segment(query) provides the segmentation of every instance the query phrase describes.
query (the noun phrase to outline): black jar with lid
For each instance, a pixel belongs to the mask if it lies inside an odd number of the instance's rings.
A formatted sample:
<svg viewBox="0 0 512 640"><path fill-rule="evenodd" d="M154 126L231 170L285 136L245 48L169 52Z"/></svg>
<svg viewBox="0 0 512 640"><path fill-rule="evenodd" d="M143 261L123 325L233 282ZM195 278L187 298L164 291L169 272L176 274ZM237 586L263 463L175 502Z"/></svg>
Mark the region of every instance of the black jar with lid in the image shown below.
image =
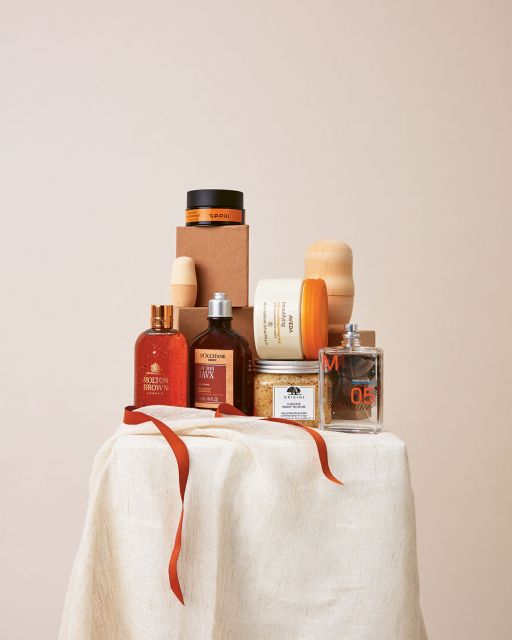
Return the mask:
<svg viewBox="0 0 512 640"><path fill-rule="evenodd" d="M245 211L243 207L243 192L234 190L216 189L200 189L187 192L186 226L212 226L241 225L245 224Z"/></svg>

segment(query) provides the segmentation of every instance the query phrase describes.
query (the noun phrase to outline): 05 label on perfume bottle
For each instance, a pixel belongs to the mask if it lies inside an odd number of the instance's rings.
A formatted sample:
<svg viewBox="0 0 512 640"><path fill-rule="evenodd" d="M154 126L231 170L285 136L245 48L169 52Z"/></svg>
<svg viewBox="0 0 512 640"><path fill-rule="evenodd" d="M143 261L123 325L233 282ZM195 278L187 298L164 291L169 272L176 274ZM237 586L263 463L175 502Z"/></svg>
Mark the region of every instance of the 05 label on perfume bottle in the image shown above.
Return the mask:
<svg viewBox="0 0 512 640"><path fill-rule="evenodd" d="M194 406L198 408L205 408L216 409L222 402L233 404L233 350L196 349L194 361L195 373L195 391Z"/></svg>
<svg viewBox="0 0 512 640"><path fill-rule="evenodd" d="M357 380L352 380L352 386L350 390L350 398L351 404L358 408L360 405L375 406L377 401L377 387L375 381Z"/></svg>
<svg viewBox="0 0 512 640"><path fill-rule="evenodd" d="M313 385L309 386L273 386L273 417L304 421L315 420L315 391L316 387Z"/></svg>

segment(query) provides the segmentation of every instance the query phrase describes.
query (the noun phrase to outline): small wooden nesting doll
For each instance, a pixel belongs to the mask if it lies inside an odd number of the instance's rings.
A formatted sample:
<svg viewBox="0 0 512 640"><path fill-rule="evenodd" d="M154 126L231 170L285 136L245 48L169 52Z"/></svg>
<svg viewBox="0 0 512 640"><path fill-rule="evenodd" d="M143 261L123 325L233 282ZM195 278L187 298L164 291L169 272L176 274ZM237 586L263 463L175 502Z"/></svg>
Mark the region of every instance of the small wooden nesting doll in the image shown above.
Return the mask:
<svg viewBox="0 0 512 640"><path fill-rule="evenodd" d="M328 295L329 319L329 330L335 331L344 329L344 325L350 321L354 299L354 284L352 272L353 258L351 248L345 243L328 240L321 240L310 245L306 251L305 278L322 278L326 283Z"/></svg>
<svg viewBox="0 0 512 640"><path fill-rule="evenodd" d="M172 267L170 288L171 298L171 305L178 307L191 307L195 306L197 291L197 280L194 260L190 257L183 256L175 259Z"/></svg>

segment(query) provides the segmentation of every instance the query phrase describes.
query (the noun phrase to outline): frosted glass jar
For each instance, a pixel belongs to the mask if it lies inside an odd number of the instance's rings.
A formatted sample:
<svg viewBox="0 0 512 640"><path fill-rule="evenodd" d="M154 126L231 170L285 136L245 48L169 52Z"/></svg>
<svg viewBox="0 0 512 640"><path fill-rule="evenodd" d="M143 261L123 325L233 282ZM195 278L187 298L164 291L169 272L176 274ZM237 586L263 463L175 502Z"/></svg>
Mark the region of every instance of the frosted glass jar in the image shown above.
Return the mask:
<svg viewBox="0 0 512 640"><path fill-rule="evenodd" d="M262 417L271 417L289 419L310 427L318 427L320 418L319 397L319 361L261 360L256 360L254 364L254 415ZM329 394L325 393L323 402L328 402ZM325 415L331 415L326 406Z"/></svg>

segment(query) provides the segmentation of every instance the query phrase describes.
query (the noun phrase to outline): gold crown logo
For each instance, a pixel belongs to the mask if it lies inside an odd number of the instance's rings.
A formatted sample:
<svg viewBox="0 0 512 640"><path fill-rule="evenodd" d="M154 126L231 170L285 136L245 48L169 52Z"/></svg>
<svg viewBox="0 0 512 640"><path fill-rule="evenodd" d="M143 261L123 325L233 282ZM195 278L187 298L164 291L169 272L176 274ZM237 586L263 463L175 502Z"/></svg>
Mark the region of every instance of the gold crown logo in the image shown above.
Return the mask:
<svg viewBox="0 0 512 640"><path fill-rule="evenodd" d="M152 374L153 373L160 373L161 369L160 365L159 364L155 362L156 363L151 364L150 369Z"/></svg>

